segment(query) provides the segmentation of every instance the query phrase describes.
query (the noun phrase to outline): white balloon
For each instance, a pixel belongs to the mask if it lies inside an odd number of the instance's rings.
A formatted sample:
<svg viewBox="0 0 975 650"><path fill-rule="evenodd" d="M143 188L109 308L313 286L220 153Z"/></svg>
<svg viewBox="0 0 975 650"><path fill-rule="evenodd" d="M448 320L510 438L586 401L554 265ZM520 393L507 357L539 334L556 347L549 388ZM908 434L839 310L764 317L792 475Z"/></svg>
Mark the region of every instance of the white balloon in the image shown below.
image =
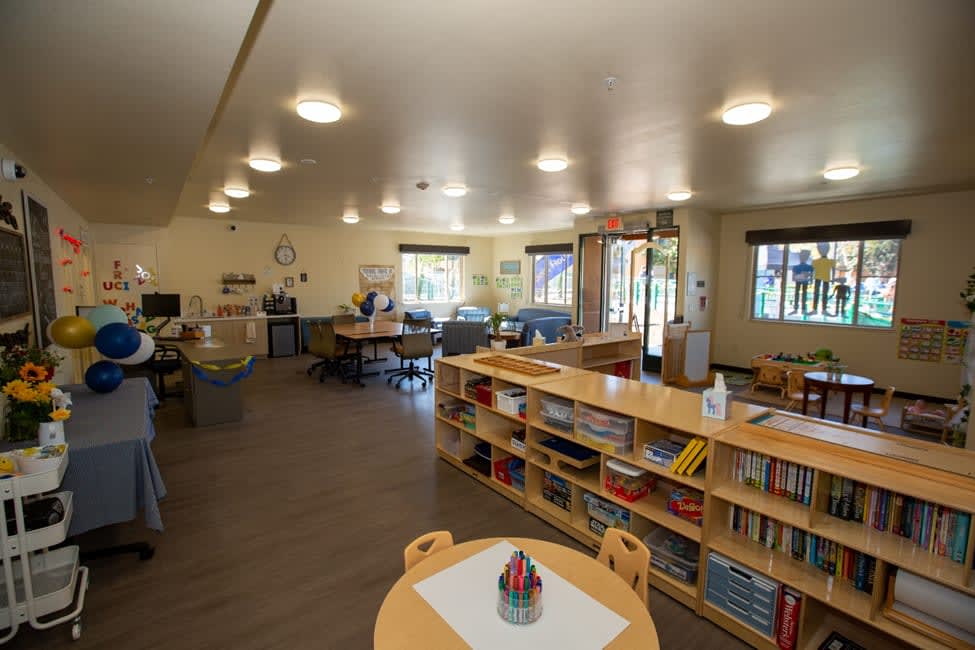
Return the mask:
<svg viewBox="0 0 975 650"><path fill-rule="evenodd" d="M388 307L390 301L389 297L383 294L380 294L375 297L373 301L375 307L377 311L381 311Z"/></svg>
<svg viewBox="0 0 975 650"><path fill-rule="evenodd" d="M54 340L51 332L53 323L53 319L52 321L48 323L45 329L46 340L50 341Z"/></svg>
<svg viewBox="0 0 975 650"><path fill-rule="evenodd" d="M154 352L155 346L154 339L144 332L140 332L140 345L136 352L129 356L121 359L115 359L116 363L124 365L135 365L140 364L150 359Z"/></svg>

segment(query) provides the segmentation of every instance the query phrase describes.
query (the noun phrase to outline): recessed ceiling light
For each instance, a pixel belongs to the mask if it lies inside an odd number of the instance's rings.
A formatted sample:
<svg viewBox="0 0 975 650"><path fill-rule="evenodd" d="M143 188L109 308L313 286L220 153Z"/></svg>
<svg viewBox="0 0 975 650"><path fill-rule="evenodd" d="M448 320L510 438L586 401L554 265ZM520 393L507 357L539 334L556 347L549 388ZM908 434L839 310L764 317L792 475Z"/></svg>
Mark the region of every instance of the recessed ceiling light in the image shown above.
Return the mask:
<svg viewBox="0 0 975 650"><path fill-rule="evenodd" d="M674 201L684 201L692 197L692 193L685 190L683 191L675 191L671 192L666 195L669 200Z"/></svg>
<svg viewBox="0 0 975 650"><path fill-rule="evenodd" d="M770 104L758 102L760 103L749 103L731 107L724 112L722 118L723 122L730 125L747 125L759 122L767 118L771 114L772 110Z"/></svg>
<svg viewBox="0 0 975 650"><path fill-rule="evenodd" d="M338 121L342 115L341 109L336 105L322 101L312 100L305 100L297 104L297 113L304 119L318 123L329 123Z"/></svg>
<svg viewBox="0 0 975 650"><path fill-rule="evenodd" d="M464 224L460 223L454 223L449 226L450 230L455 231L463 231L465 227Z"/></svg>
<svg viewBox="0 0 975 650"><path fill-rule="evenodd" d="M442 191L447 197L457 198L465 196L467 192L467 188L462 185L448 185L443 187Z"/></svg>
<svg viewBox="0 0 975 650"><path fill-rule="evenodd" d="M542 159L537 162L537 165L540 170L547 172L557 172L565 170L568 166L568 162L566 160L558 158L549 158L545 159Z"/></svg>
<svg viewBox="0 0 975 650"><path fill-rule="evenodd" d="M857 167L840 167L830 169L824 172L823 177L829 180L846 180L859 175L860 171Z"/></svg>
<svg viewBox="0 0 975 650"><path fill-rule="evenodd" d="M217 213L225 213L230 211L230 206L225 203L210 203L208 207L210 211Z"/></svg>
<svg viewBox="0 0 975 650"><path fill-rule="evenodd" d="M390 203L391 204L383 204L381 207L381 211L386 214L395 214L400 213L401 209L399 205Z"/></svg>
<svg viewBox="0 0 975 650"><path fill-rule="evenodd" d="M223 190L225 195L232 198L247 198L250 194L249 190L245 188L233 187L227 187Z"/></svg>
<svg viewBox="0 0 975 650"><path fill-rule="evenodd" d="M503 215L499 217L498 221L502 224L508 225L513 224L516 220L514 216L510 215Z"/></svg>
<svg viewBox="0 0 975 650"><path fill-rule="evenodd" d="M249 166L257 171L266 172L275 172L280 170L282 166L280 162L272 159L253 158L249 160Z"/></svg>
<svg viewBox="0 0 975 650"><path fill-rule="evenodd" d="M584 203L577 203L572 205L571 212L577 215L584 215L589 213L591 209L589 205Z"/></svg>
<svg viewBox="0 0 975 650"><path fill-rule="evenodd" d="M349 213L342 216L343 222L350 224L354 224L359 222L359 216L353 213Z"/></svg>

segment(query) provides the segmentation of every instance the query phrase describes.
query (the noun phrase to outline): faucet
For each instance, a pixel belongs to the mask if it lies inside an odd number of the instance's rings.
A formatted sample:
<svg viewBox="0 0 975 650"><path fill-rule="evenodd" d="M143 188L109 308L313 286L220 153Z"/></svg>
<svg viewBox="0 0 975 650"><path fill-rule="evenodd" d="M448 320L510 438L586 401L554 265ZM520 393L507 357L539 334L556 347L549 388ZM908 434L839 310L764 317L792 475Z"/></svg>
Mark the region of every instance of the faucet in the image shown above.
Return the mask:
<svg viewBox="0 0 975 650"><path fill-rule="evenodd" d="M203 307L203 301L201 295L192 295L189 301L188 308L189 315L192 315L192 307L194 299L199 300L199 310L197 315L201 318L204 316Z"/></svg>

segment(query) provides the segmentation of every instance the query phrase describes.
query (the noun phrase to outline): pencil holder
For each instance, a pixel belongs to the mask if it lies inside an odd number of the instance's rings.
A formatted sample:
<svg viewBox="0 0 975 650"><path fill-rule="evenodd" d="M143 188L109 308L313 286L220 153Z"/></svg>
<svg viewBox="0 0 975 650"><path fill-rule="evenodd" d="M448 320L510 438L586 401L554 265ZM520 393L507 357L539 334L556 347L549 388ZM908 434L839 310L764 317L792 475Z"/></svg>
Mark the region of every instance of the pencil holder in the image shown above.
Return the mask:
<svg viewBox="0 0 975 650"><path fill-rule="evenodd" d="M499 592L497 607L497 611L500 617L510 623L518 625L529 624L538 620L542 614L543 610L541 595L537 594L527 606L520 605L522 593L506 589ZM516 601L519 605L511 605Z"/></svg>
<svg viewBox="0 0 975 650"><path fill-rule="evenodd" d="M515 551L505 564L499 577L497 587L498 591L497 610L499 617L512 624L521 625L533 623L542 615L542 579L538 574L530 556L521 551Z"/></svg>

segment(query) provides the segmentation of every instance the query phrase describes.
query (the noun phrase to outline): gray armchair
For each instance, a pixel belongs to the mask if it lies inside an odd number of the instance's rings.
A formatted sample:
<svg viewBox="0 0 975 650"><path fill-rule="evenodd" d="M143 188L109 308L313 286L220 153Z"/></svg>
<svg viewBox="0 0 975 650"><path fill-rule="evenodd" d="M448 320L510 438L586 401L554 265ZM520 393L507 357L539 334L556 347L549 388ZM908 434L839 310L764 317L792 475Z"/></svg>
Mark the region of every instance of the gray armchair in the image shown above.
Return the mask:
<svg viewBox="0 0 975 650"><path fill-rule="evenodd" d="M456 315L457 319L470 321L483 322L491 315L491 311L488 307L467 306L457 307Z"/></svg>
<svg viewBox="0 0 975 650"><path fill-rule="evenodd" d="M485 323L465 320L444 321L441 325L443 331L441 352L443 356L473 353L477 345L487 347L489 344L488 331Z"/></svg>

